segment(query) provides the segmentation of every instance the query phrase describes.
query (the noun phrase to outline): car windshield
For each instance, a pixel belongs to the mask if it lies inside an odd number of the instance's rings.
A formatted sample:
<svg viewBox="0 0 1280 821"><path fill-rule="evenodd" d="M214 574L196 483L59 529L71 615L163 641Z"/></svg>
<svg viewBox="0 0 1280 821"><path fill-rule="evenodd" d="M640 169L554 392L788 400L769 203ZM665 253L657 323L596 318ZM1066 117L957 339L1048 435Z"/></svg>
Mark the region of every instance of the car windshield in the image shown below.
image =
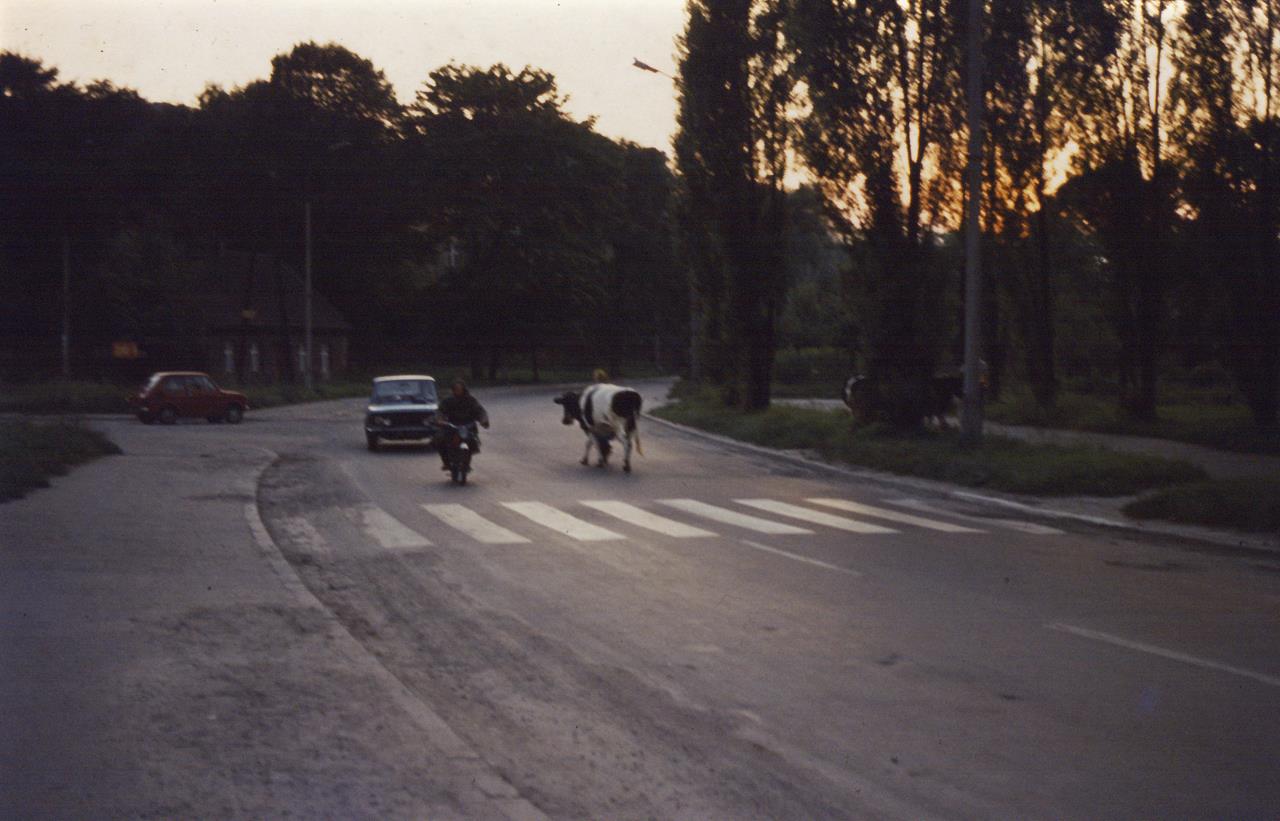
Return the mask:
<svg viewBox="0 0 1280 821"><path fill-rule="evenodd" d="M401 403L429 404L437 401L436 387L433 380L394 380L375 383L372 398L376 404Z"/></svg>

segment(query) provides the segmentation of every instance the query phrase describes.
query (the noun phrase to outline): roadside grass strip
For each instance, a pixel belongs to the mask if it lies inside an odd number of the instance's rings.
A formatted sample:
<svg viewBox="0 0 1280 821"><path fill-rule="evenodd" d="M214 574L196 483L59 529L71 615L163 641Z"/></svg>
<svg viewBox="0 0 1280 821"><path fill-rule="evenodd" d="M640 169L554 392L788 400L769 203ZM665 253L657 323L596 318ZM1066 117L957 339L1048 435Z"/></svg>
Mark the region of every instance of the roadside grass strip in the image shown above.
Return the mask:
<svg viewBox="0 0 1280 821"><path fill-rule="evenodd" d="M813 531L745 514L729 509L711 505L691 499L666 499L657 501L661 504L718 522L770 535L812 535Z"/></svg>
<svg viewBox="0 0 1280 821"><path fill-rule="evenodd" d="M422 504L425 510L451 527L480 542L487 544L528 544L530 540L488 520L459 504Z"/></svg>
<svg viewBox="0 0 1280 821"><path fill-rule="evenodd" d="M103 435L78 423L60 420L36 422L18 419L0 421L0 501L21 498L32 490L49 486L49 478L65 475L71 467L107 455L120 454L121 450Z"/></svg>
<svg viewBox="0 0 1280 821"><path fill-rule="evenodd" d="M716 533L651 513L628 503L617 501L581 501L582 504L609 515L629 524L675 538L692 538L715 537Z"/></svg>
<svg viewBox="0 0 1280 821"><path fill-rule="evenodd" d="M742 413L701 398L655 409L655 416L766 447L812 450L831 461L895 473L1017 493L1047 496L1078 495L1118 496L1189 481L1204 480L1205 473L1194 465L1147 455L1113 452L1098 447L1034 445L995 436L986 436L980 446L971 446L956 432L924 431L900 434L876 426L854 429L847 412L776 406L762 412Z"/></svg>
<svg viewBox="0 0 1280 821"><path fill-rule="evenodd" d="M622 535L590 523L540 502L505 502L503 506L528 518L533 522L580 541L598 541L621 540L627 538Z"/></svg>
<svg viewBox="0 0 1280 821"><path fill-rule="evenodd" d="M779 515L854 533L869 534L889 534L899 532L885 527L777 501L768 499L735 499L737 503Z"/></svg>
<svg viewBox="0 0 1280 821"><path fill-rule="evenodd" d="M1280 534L1280 476L1239 479L1227 479L1196 483L1164 490L1130 503L1123 508L1124 514L1139 519L1160 519L1187 524L1228 527L1248 532Z"/></svg>
<svg viewBox="0 0 1280 821"><path fill-rule="evenodd" d="M986 531L916 516L847 500L828 498L810 498L806 500L812 503L863 515L948 533L982 533Z"/></svg>

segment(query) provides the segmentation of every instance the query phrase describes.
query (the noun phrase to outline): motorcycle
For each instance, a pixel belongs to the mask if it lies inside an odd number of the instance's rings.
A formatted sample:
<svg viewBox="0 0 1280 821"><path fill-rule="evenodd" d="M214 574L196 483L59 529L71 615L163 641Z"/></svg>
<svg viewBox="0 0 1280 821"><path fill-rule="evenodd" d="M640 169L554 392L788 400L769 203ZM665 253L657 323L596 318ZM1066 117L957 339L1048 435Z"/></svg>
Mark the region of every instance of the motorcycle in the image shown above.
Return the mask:
<svg viewBox="0 0 1280 821"><path fill-rule="evenodd" d="M466 485L471 463L472 452L475 447L477 432L475 423L457 425L447 422L439 424L440 436L440 449L448 466L452 482L458 485Z"/></svg>

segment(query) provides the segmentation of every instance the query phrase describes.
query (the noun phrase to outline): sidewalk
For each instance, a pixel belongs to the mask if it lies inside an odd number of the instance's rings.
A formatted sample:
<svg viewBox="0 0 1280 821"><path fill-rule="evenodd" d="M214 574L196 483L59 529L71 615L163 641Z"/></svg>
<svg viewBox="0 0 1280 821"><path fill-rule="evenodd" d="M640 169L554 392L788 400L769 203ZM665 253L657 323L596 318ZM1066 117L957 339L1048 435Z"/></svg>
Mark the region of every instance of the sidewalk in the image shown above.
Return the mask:
<svg viewBox="0 0 1280 821"><path fill-rule="evenodd" d="M219 435L225 428L200 428L201 438L146 436L154 430L126 423L103 425L125 453L83 466L23 500L0 505L0 811L0 818L311 817L374 818L539 818L543 816L452 731L431 707L378 663L301 584L256 515L256 480L275 454Z"/></svg>

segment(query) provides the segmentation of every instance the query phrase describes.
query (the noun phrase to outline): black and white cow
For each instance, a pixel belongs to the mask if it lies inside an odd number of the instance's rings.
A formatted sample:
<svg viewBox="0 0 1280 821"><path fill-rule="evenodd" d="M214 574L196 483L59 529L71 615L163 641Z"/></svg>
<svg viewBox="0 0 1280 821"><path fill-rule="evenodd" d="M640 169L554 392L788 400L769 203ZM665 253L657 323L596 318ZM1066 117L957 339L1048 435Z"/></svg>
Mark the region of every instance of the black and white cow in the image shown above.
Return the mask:
<svg viewBox="0 0 1280 821"><path fill-rule="evenodd" d="M643 398L637 391L615 385L597 383L589 386L580 393L569 391L554 399L555 403L563 406L564 413L562 423L567 426L577 421L586 435L586 448L580 464L587 465L593 444L599 449L600 455L596 466L605 467L611 449L610 440L620 437L624 448L624 472L630 472L630 456L633 442L638 453L643 456L637 424Z"/></svg>

